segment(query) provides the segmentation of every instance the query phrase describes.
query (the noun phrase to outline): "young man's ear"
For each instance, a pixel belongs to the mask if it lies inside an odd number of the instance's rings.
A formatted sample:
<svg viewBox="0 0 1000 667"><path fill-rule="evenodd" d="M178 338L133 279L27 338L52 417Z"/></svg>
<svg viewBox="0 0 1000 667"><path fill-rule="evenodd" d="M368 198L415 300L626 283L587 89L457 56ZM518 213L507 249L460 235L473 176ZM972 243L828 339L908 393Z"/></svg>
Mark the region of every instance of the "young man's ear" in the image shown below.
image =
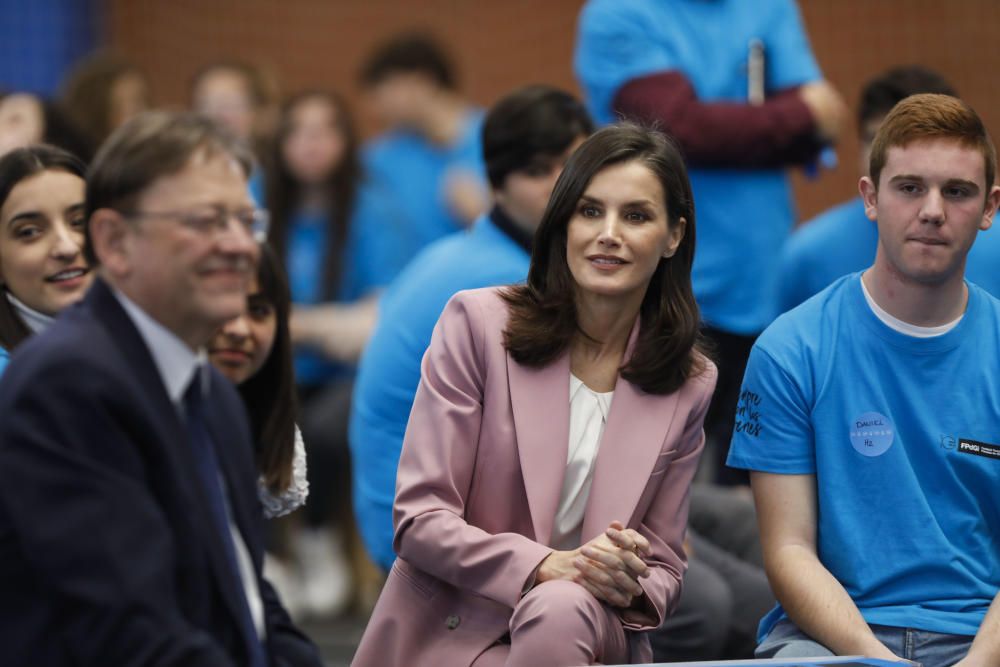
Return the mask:
<svg viewBox="0 0 1000 667"><path fill-rule="evenodd" d="M994 185L988 193L986 198L983 218L980 224L980 230L987 230L992 226L994 218L1000 204L1000 186Z"/></svg>
<svg viewBox="0 0 1000 667"><path fill-rule="evenodd" d="M868 176L863 176L859 182L859 191L863 200L866 218L867 217L872 221L877 221L877 189L873 180Z"/></svg>

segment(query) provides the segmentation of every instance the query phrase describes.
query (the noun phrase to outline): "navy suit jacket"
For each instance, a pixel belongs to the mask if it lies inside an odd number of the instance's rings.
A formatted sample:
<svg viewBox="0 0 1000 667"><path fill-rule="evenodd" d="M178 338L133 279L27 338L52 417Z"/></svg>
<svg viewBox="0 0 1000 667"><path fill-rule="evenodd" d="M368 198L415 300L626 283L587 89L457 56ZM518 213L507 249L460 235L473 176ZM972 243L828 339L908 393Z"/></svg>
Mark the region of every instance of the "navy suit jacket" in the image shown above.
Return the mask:
<svg viewBox="0 0 1000 667"><path fill-rule="evenodd" d="M244 665L246 658L237 606L243 593L237 579L228 572L223 543L212 521L189 447L185 427L169 397L145 342L107 285L98 279L82 303L70 308L45 332L22 344L0 382L0 648L4 665ZM321 665L315 647L292 624L272 588L260 575L263 550L252 443L243 404L232 385L212 370L205 420L218 450L233 517L252 557L265 607L268 652L273 665Z"/></svg>

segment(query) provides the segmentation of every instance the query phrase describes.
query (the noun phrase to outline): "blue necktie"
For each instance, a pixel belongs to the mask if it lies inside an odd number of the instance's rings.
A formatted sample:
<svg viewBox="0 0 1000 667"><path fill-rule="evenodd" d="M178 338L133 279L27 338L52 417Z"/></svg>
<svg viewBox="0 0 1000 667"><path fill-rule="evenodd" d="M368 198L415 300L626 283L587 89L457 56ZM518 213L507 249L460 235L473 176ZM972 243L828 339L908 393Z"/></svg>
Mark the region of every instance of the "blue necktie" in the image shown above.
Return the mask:
<svg viewBox="0 0 1000 667"><path fill-rule="evenodd" d="M215 449L204 420L204 406L201 389L202 374L199 368L184 395L185 413L190 445L196 463L198 475L208 499L210 514L223 544L231 576L235 578L236 588L241 593L239 603L241 624L249 658L248 665L252 667L266 667L268 663L254 625L247 601L239 567L223 490L221 472Z"/></svg>

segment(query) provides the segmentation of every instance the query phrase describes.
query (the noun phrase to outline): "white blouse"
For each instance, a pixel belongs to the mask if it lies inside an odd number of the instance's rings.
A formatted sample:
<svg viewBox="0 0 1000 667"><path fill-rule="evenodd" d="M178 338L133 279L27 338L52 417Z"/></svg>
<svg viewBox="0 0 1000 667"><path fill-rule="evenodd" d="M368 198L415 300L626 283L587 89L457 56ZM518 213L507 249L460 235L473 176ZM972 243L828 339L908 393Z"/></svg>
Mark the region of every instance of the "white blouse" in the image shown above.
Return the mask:
<svg viewBox="0 0 1000 667"><path fill-rule="evenodd" d="M592 390L576 377L570 373L570 421L567 465L562 489L553 527L551 546L558 550L571 550L580 546L582 522L592 483L595 462L609 413L614 392L599 393Z"/></svg>

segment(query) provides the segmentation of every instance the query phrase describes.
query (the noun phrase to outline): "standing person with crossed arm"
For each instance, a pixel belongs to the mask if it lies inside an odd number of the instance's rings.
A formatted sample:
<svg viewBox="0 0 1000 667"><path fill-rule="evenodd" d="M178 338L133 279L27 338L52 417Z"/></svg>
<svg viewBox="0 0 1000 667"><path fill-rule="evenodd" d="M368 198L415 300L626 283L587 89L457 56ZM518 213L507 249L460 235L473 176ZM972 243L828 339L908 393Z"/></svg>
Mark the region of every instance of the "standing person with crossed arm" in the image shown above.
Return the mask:
<svg viewBox="0 0 1000 667"><path fill-rule="evenodd" d="M753 341L778 313L778 259L796 219L787 168L814 164L822 148L838 139L847 108L836 91L823 79L793 0L771 0L763 4L738 0L590 0L580 14L574 66L595 120L609 123L619 116L656 124L677 140L688 164L700 222L699 246L692 273L694 289L719 367L719 385L705 424L718 483L746 484L746 475L723 466L741 377Z"/></svg>

